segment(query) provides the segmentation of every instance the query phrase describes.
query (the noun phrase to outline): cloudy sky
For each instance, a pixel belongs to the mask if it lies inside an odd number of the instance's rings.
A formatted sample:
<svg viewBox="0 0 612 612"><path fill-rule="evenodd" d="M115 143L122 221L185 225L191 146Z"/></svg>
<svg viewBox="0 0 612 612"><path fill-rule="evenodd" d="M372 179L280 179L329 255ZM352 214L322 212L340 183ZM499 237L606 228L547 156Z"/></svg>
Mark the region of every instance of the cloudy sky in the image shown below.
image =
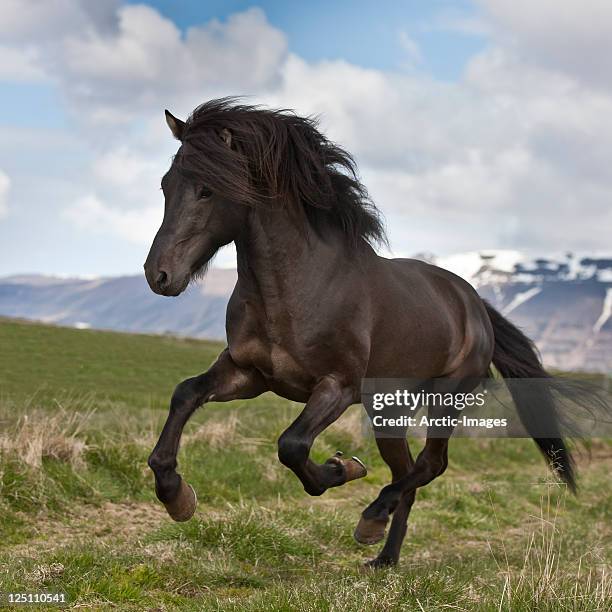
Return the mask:
<svg viewBox="0 0 612 612"><path fill-rule="evenodd" d="M146 3L109 0L0 0L0 274L35 272L78 275L138 273L163 212L159 182L176 147L164 123L163 108L183 117L206 98L247 94L251 101L318 115L327 134L355 154L365 183L385 216L395 256L427 251L443 255L460 251L495 248L521 249L534 254L555 251L609 251L612 225L612 35L612 3L607 0L557 0L397 1L270 2L157 0ZM227 249L216 263L232 266L233 254Z"/></svg>

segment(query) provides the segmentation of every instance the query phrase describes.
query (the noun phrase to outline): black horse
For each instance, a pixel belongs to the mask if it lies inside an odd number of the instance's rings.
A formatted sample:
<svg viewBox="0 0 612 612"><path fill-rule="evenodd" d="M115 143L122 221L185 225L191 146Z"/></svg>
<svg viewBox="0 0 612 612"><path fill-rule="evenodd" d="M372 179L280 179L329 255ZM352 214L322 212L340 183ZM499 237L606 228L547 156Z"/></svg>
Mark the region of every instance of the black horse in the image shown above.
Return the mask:
<svg viewBox="0 0 612 612"><path fill-rule="evenodd" d="M367 473L360 461L336 455L322 465L308 459L313 440L351 405L360 402L361 381L364 377L429 379L443 376L460 380L486 377L492 362L504 378L547 377L530 341L479 297L468 283L446 270L415 260L382 258L371 246L386 240L378 212L357 176L353 158L319 132L315 121L284 111L266 110L225 99L204 103L184 123L166 111L167 124L181 145L162 183L165 200L165 215L144 267L150 288L160 295L177 296L202 272L220 247L234 241L237 253L238 280L227 307L227 347L207 372L179 383L172 398L169 415L149 463L155 475L157 495L175 520L187 520L195 513L195 493L176 472L180 435L191 414L205 402L251 398L269 390L289 400L306 403L303 411L278 440L279 461L294 471L308 493L315 496ZM379 438L376 445L391 471L392 481L363 513L354 535L359 542L371 544L383 540L389 517L393 516L386 544L370 565L375 567L397 563L415 491L445 472L448 440L431 436L414 461L405 438ZM574 489L572 458L561 436L535 440L561 478ZM541 398L540 410L555 414L552 395ZM515 397L519 413L529 408Z"/></svg>

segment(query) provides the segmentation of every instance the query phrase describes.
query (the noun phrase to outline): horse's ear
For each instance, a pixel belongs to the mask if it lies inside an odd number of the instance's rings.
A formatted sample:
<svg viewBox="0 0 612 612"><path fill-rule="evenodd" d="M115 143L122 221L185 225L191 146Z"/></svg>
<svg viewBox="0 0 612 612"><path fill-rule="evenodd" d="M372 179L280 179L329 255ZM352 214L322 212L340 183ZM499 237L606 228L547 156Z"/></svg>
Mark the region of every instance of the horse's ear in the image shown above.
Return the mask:
<svg viewBox="0 0 612 612"><path fill-rule="evenodd" d="M186 123L175 117L167 110L165 110L166 121L172 133L177 140L182 141L185 125Z"/></svg>
<svg viewBox="0 0 612 612"><path fill-rule="evenodd" d="M224 128L220 131L220 135L222 139L226 144L227 146L231 148L231 146L232 134L230 130L226 128Z"/></svg>

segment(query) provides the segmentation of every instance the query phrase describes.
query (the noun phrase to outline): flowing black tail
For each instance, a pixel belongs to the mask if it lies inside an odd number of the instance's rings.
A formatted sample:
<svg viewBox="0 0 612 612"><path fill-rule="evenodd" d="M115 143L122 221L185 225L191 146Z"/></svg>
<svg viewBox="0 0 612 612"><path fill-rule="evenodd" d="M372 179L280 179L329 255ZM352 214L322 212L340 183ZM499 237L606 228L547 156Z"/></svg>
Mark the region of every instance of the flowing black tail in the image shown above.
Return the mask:
<svg viewBox="0 0 612 612"><path fill-rule="evenodd" d="M493 327L495 343L492 361L496 369L506 381L521 421L547 459L552 469L568 486L572 492L576 493L576 488L573 459L560 432L560 426L554 397L552 391L555 380L543 367L533 342L519 329L511 323L485 301L485 306ZM512 380L521 378L538 379L547 379L551 384L537 385L535 393L532 386L528 392L521 384L512 384ZM537 437L533 423L534 410L538 412L539 422L546 421L550 437ZM572 395L571 388L565 388L560 392Z"/></svg>

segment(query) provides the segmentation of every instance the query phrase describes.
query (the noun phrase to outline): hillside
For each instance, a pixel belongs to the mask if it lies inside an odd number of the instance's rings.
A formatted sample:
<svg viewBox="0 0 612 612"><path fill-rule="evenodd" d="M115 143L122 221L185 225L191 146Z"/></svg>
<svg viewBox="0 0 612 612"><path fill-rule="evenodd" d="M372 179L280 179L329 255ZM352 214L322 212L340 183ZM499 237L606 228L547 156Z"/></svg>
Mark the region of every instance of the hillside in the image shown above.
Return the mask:
<svg viewBox="0 0 612 612"><path fill-rule="evenodd" d="M106 332L97 330L64 328L0 318L0 399L8 397L20 401L29 401L39 405L55 407L58 397L92 397L129 406L164 408L176 384L182 379L199 373L207 369L223 348L220 343L170 337Z"/></svg>

